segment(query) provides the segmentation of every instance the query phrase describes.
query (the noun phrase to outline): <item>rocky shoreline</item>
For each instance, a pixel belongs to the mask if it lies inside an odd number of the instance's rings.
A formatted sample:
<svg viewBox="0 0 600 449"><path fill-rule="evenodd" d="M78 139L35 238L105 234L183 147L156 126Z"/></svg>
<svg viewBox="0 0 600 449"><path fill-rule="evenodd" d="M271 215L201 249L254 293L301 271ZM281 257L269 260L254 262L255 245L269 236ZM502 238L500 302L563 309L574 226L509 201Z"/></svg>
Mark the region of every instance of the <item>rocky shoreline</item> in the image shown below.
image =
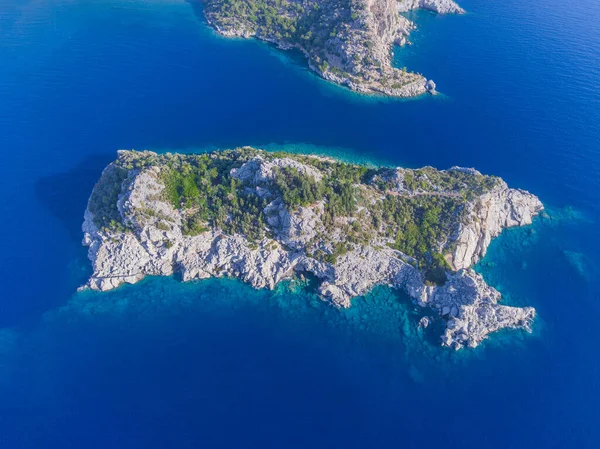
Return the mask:
<svg viewBox="0 0 600 449"><path fill-rule="evenodd" d="M251 0L244 2L233 0L204 0L204 14L209 25L222 35L228 37L256 38L273 44L282 50L297 49L305 55L310 69L326 80L346 87L360 93L404 98L418 96L428 92L436 94L436 84L422 75L392 66L392 49L394 45L404 45L408 43L408 37L416 25L400 14L415 9L426 9L439 14L461 14L465 11L452 0L282 0L277 2L269 0Z"/></svg>
<svg viewBox="0 0 600 449"><path fill-rule="evenodd" d="M273 154L251 149L240 149L228 153L218 152L207 155L160 155L150 152L119 151L119 158L105 169L90 198L83 225L83 244L87 246L94 273L83 288L106 291L127 283L136 283L148 275L171 275L178 272L184 281L214 277L235 277L257 288L274 288L278 282L300 274L311 274L319 280L318 290L322 298L337 307L350 307L352 298L367 293L376 285L385 285L405 291L419 306L428 308L447 325L441 339L443 345L457 349L464 346L475 347L491 333L502 328L529 329L536 312L532 307L510 307L499 304L501 295L470 267L484 256L491 240L507 227L528 225L544 207L535 196L523 190L511 189L499 178L485 177L475 170L455 167L449 170L388 168L370 169L306 155ZM185 179L195 179L200 189L208 178L226 201L240 205L239 223L235 210L219 218L225 207L210 209L201 191L199 195ZM315 186L342 185L345 190L337 196L334 189L303 202L293 202L297 191L281 185L282 180L310 191ZM386 215L385 207L400 207L410 219L419 214L419 228L393 222L399 214ZM436 237L411 247L409 235L412 231ZM181 172L191 171L195 178L172 178L174 165ZM340 173L351 173L353 181L339 185ZM332 207L342 197L352 208ZM438 274L435 283L428 278L435 266ZM437 222L425 220L433 211L438 214ZM193 192L168 200L183 191ZM435 265L435 254L444 258ZM442 230L433 234L430 225ZM173 188L172 179L178 179L179 184ZM208 215L200 215L203 207Z"/></svg>

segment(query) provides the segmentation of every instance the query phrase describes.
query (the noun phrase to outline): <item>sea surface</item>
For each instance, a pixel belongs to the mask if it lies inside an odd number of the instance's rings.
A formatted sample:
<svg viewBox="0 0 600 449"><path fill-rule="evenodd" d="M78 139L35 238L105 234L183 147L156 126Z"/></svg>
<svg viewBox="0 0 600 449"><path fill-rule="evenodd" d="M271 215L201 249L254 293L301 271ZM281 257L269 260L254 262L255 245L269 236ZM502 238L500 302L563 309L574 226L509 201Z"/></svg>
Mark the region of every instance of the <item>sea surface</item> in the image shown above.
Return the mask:
<svg viewBox="0 0 600 449"><path fill-rule="evenodd" d="M442 17L422 11L411 15L420 28L412 35L413 46L395 50L395 62L434 79L443 95L403 101L361 97L316 78L301 59L257 42L219 38L204 24L199 7L179 0L0 0L0 449L213 448L600 448L599 276L600 272L600 3L594 0L463 0L467 15ZM476 350L451 351L438 347L439 328L416 329L422 313L402 294L379 287L343 312L324 305L300 280L282 284L273 292L255 290L231 279L184 283L175 278L154 278L107 293L75 292L91 272L79 231L88 196L102 169L121 148L190 151L248 145L332 154L351 160L419 167L471 166L539 195L549 212L529 227L507 231L493 243L477 270L502 293L507 304L536 306L538 314L533 333L499 332Z"/></svg>

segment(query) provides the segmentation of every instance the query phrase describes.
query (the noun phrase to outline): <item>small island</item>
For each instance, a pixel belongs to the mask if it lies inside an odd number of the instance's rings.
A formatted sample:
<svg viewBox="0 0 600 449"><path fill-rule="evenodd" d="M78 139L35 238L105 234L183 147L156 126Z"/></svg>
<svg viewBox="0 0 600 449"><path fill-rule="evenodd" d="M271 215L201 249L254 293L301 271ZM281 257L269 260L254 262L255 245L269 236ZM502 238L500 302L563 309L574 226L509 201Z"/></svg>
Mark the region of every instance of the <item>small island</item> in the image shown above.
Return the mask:
<svg viewBox="0 0 600 449"><path fill-rule="evenodd" d="M117 159L105 168L91 195L84 215L83 232L94 272L84 288L103 291L139 281L148 275L180 275L184 281L214 277L234 277L257 288L273 289L278 282L298 275L315 277L319 295L336 307L350 307L352 298L366 293L379 284L405 291L417 305L432 312L418 324L425 327L433 319L443 321L445 329L441 337L442 345L455 348L475 347L491 333L502 328L530 329L535 309L499 305L501 295L470 267L483 257L491 240L505 228L530 224L543 207L537 197L525 191L509 188L501 178L486 176L473 169L454 167L448 170L375 167L348 163L327 157L264 151L248 147L202 154L159 154L149 151L119 151Z"/></svg>
<svg viewBox="0 0 600 449"><path fill-rule="evenodd" d="M436 84L419 74L392 66L392 45L406 45L408 36L415 25L400 13L419 8L442 14L465 12L452 0L203 0L204 15L211 26L222 35L232 37L255 38L272 43L282 49L297 49L304 54L311 69L325 79L347 87L356 92L401 97L414 97L427 92L435 93Z"/></svg>

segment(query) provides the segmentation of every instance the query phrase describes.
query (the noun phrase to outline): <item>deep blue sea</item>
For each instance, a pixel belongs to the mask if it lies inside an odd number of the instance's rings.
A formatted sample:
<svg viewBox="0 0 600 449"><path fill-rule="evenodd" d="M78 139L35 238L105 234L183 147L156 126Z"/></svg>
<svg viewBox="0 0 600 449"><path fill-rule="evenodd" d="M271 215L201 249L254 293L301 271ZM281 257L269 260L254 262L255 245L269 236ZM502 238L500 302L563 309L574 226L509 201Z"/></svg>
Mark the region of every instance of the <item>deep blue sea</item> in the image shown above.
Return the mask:
<svg viewBox="0 0 600 449"><path fill-rule="evenodd" d="M600 448L600 327L597 322L600 310L600 3L594 0L462 0L467 15L441 17L422 11L411 16L420 27L412 36L413 46L395 51L396 63L433 77L443 95L402 102L361 97L314 77L298 56L283 54L259 42L222 39L207 28L198 9L183 0L0 0L0 449L213 448ZM343 312L326 306L297 281L280 285L274 292L256 291L233 280L213 280L184 284L175 279L151 279L104 294L75 293L90 271L79 231L87 198L102 169L121 148L189 151L249 144L339 155L345 158L409 166L472 166L536 193L548 208L548 215L526 228L508 231L495 241L478 269L504 296L507 304L536 306L538 313L533 334L501 331L476 350L450 351L438 347L436 329L416 330L420 314L403 295L380 287Z"/></svg>

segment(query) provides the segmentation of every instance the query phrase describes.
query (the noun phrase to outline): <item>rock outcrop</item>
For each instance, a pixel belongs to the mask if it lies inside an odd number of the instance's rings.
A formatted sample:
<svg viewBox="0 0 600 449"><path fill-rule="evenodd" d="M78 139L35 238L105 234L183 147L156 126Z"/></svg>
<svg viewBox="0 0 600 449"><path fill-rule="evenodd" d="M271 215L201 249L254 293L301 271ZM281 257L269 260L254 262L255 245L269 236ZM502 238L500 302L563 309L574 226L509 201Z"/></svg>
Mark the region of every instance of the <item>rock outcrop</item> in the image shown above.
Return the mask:
<svg viewBox="0 0 600 449"><path fill-rule="evenodd" d="M415 25L400 13L419 8L424 8L441 14L465 12L451 0L284 0L279 1L263 0L249 0L241 2L226 2L222 0L204 0L204 13L209 24L224 36L248 38L252 37L272 43L282 49L298 49L307 57L310 68L326 79L361 93L380 94L397 97L413 97L428 92L435 93L435 83L418 74L394 68L392 64L392 45L404 45Z"/></svg>
<svg viewBox="0 0 600 449"><path fill-rule="evenodd" d="M538 199L528 192L511 189L501 180L484 176L474 170L456 168L443 172L430 168L420 170L388 169L359 172L370 178L355 184L354 194L361 198L353 212L343 216L339 214L330 225L326 218L334 198L330 195L306 205L290 207L277 181L283 169L292 183L291 175L312 180L317 186L329 180L337 166L359 168L315 158L312 164L310 156L273 156L253 149L251 154L236 159L232 165L225 166L218 152L204 159L210 163L212 157L227 173L212 173L208 179L221 179L223 183L238 183L235 192L259 199L266 205L259 215L265 233L258 239L251 240L241 232L226 232L227 221L220 227L209 220L204 228L192 235L186 235L186 223L204 200L200 196L195 204L177 207L168 198L166 173L171 169L173 158L184 167L205 164L179 155L157 155L153 153L120 152L118 160L107 167L95 188L84 216L84 244L88 246L93 273L85 287L103 291L113 289L124 283L134 283L149 275L169 275L178 272L184 281L214 277L235 277L257 288L273 288L280 281L302 273L310 273L319 280L318 291L323 298L338 307L350 307L352 298L366 293L376 285L385 285L405 291L419 306L431 308L447 323L441 344L454 348L475 347L490 333L502 328L528 328L536 313L532 307L511 307L500 305L500 294L470 267L484 255L490 240L507 227L529 224L542 207ZM358 241L353 229L367 226L378 213L380 203L386 199L406 205L415 200L430 199L437 208L443 199L458 204L444 226L449 230L437 247L451 263L444 280L436 285L427 280L427 259L420 260L397 249L390 222L379 223L369 231L368 240ZM224 196L235 202L232 192Z"/></svg>
<svg viewBox="0 0 600 449"><path fill-rule="evenodd" d="M466 223L462 223L456 241L456 248L452 256L452 264L455 269L468 268L483 258L492 239L500 234L503 229L516 226L522 226L531 224L533 217L539 210L539 200L527 192L522 190L508 188L503 181L498 187L490 192L480 196L477 202L468 205L473 209L468 215L469 219Z"/></svg>

